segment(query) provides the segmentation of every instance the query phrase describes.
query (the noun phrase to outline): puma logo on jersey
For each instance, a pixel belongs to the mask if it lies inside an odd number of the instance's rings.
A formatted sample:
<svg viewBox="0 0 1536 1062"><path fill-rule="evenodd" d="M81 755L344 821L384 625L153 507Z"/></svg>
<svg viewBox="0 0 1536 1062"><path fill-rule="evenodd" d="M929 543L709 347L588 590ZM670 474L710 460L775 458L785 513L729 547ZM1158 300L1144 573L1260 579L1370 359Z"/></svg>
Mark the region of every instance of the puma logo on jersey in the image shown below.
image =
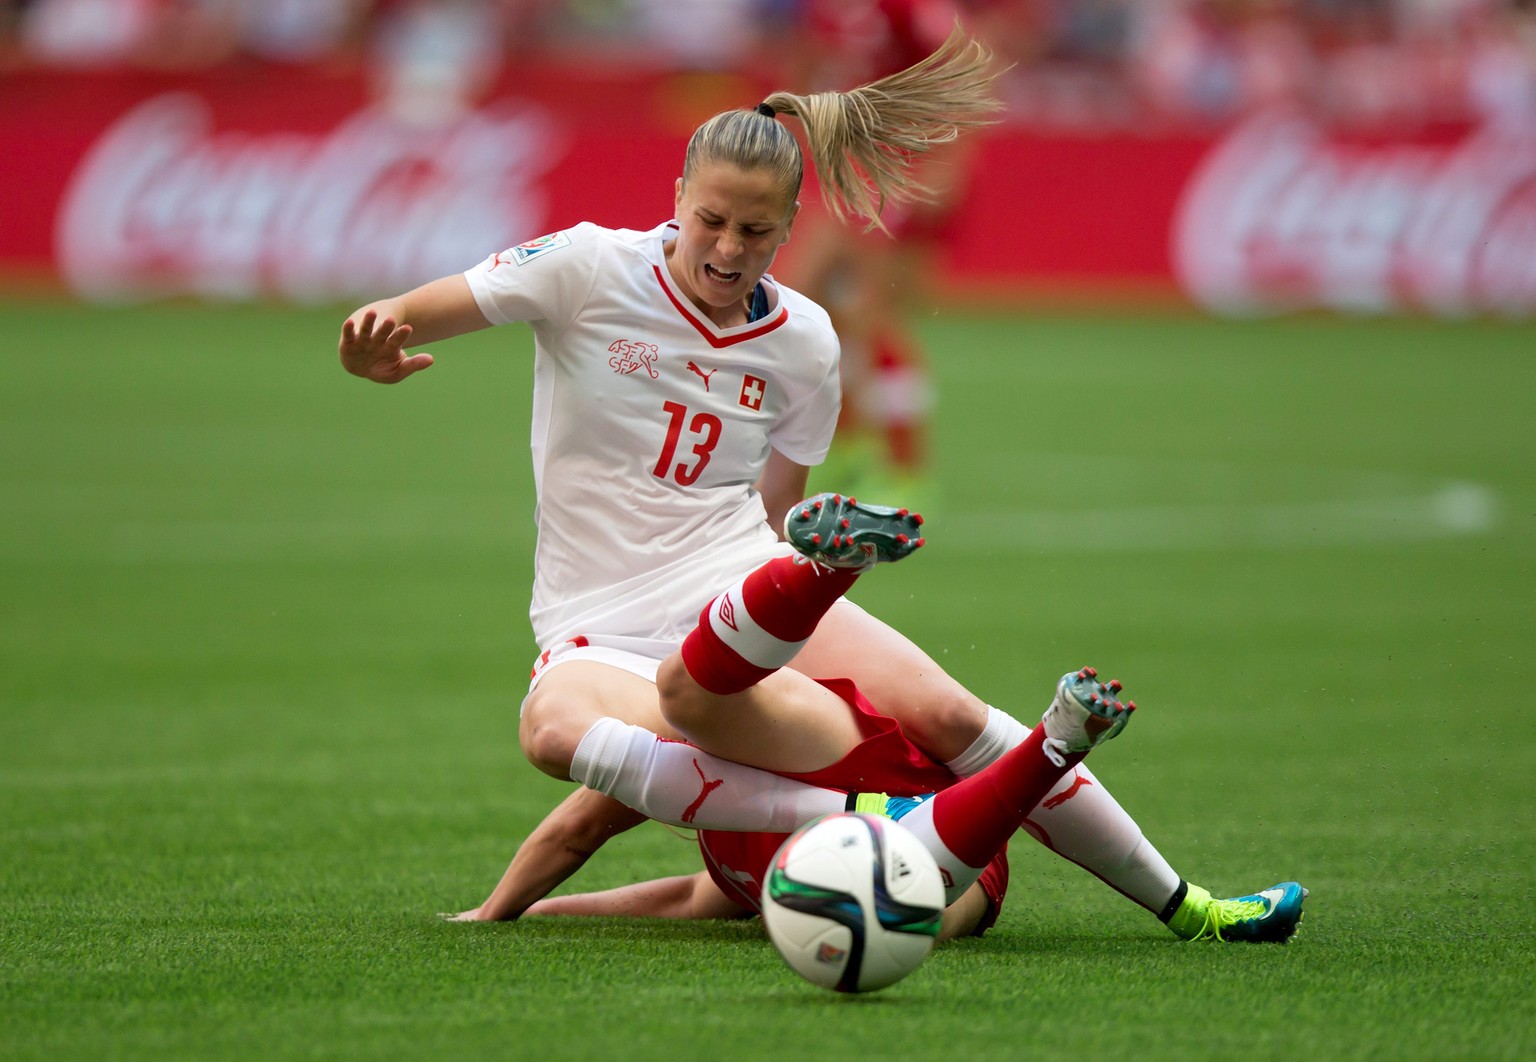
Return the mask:
<svg viewBox="0 0 1536 1062"><path fill-rule="evenodd" d="M712 369L706 374L694 361L690 360L686 365L687 369L700 377L703 382L707 393L710 389L710 379L718 370Z"/></svg>
<svg viewBox="0 0 1536 1062"><path fill-rule="evenodd" d="M621 375L628 375L644 368L651 379L659 379L659 371L654 367L659 357L658 345L645 342L619 339L613 342L606 350L615 356L610 358L608 363L615 372Z"/></svg>

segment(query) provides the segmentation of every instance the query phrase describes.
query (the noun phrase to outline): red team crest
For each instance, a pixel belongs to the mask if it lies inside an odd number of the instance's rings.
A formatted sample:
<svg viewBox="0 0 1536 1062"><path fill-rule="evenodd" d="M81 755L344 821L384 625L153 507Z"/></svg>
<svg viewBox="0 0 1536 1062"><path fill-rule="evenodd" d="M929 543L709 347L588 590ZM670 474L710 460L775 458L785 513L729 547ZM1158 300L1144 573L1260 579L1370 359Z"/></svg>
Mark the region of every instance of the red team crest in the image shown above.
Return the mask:
<svg viewBox="0 0 1536 1062"><path fill-rule="evenodd" d="M621 375L628 375L643 368L652 380L659 378L659 372L655 366L660 353L657 344L620 339L613 342L607 349L614 357L610 358L608 363L615 372Z"/></svg>
<svg viewBox="0 0 1536 1062"><path fill-rule="evenodd" d="M742 387L739 400L740 405L755 411L761 409L766 390L766 381L750 374L744 374Z"/></svg>

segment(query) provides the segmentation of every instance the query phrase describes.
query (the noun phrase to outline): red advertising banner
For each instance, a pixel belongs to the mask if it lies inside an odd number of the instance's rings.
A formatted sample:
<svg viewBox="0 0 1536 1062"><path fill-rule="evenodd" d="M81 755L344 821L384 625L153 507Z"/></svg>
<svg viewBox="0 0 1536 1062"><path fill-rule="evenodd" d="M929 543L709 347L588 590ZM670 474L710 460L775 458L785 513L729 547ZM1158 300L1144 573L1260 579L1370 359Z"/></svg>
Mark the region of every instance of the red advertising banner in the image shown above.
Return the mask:
<svg viewBox="0 0 1536 1062"><path fill-rule="evenodd" d="M755 97L750 84L689 84L661 75L524 72L492 101L446 125L413 125L371 102L359 79L257 68L192 78L157 75L13 75L0 82L0 187L6 205L0 231L0 271L54 276L83 298L113 302L187 294L217 299L354 300L462 269L492 252L581 220L644 228L667 216L688 132L707 114ZM944 231L940 247L942 283L949 292L995 297L1033 290L1180 294L1219 313L1270 313L1317 306L1353 311L1528 315L1536 311L1536 131L1442 130L1411 140L1339 140L1303 117L1270 114L1217 136L1048 135L1007 125L988 132L964 207Z"/></svg>
<svg viewBox="0 0 1536 1062"><path fill-rule="evenodd" d="M1172 233L1176 276L1185 290L1206 308L1229 313L1270 312L1310 307L1370 312L1423 311L1447 317L1483 313L1523 316L1536 312L1536 130L1485 128L1417 142L1358 143L1333 140L1306 118L1276 114L1249 121L1214 146L1181 193Z"/></svg>

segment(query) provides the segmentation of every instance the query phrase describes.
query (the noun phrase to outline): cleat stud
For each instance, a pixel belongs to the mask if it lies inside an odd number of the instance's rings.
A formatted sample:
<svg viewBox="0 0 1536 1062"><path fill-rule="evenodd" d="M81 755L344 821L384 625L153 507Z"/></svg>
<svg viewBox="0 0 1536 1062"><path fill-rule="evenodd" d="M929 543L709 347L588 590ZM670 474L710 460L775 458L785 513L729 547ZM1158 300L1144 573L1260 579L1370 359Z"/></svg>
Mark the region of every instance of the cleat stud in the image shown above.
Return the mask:
<svg viewBox="0 0 1536 1062"><path fill-rule="evenodd" d="M1108 688L1111 692L1118 693L1123 689L1123 684L1117 680L1111 680L1108 684Z"/></svg>
<svg viewBox="0 0 1536 1062"><path fill-rule="evenodd" d="M1134 701L1125 703L1125 710L1129 712L1130 711L1134 711L1137 707Z"/></svg>
<svg viewBox="0 0 1536 1062"><path fill-rule="evenodd" d="M921 514L913 513L911 515L911 519L915 526L920 526L924 523L924 519Z"/></svg>
<svg viewBox="0 0 1536 1062"><path fill-rule="evenodd" d="M823 507L823 503L820 499L814 502L812 507L814 510L819 512Z"/></svg>
<svg viewBox="0 0 1536 1062"><path fill-rule="evenodd" d="M846 530L851 527L851 520L847 518L843 518L841 522L841 527Z"/></svg>
<svg viewBox="0 0 1536 1062"><path fill-rule="evenodd" d="M847 505L851 507L857 505L856 499L850 495L847 499Z"/></svg>
<svg viewBox="0 0 1536 1062"><path fill-rule="evenodd" d="M819 533L815 533L810 536L810 540L813 545L819 545L821 541L821 537Z"/></svg>
<svg viewBox="0 0 1536 1062"><path fill-rule="evenodd" d="M900 545L906 545L910 540L908 536L904 534L897 534L895 541Z"/></svg>
<svg viewBox="0 0 1536 1062"><path fill-rule="evenodd" d="M921 547L926 544L926 539L921 537L915 540L914 548Z"/></svg>
<svg viewBox="0 0 1536 1062"><path fill-rule="evenodd" d="M802 521L808 521L811 517L811 510L807 508L801 510L798 515L798 519Z"/></svg>
<svg viewBox="0 0 1536 1062"><path fill-rule="evenodd" d="M831 498L832 503L835 505L842 505L842 499L840 495L834 494Z"/></svg>
<svg viewBox="0 0 1536 1062"><path fill-rule="evenodd" d="M909 516L909 510L905 508L899 508L896 515L903 518Z"/></svg>
<svg viewBox="0 0 1536 1062"><path fill-rule="evenodd" d="M1092 666L1084 668L1084 672L1088 678L1096 678L1098 673Z"/></svg>

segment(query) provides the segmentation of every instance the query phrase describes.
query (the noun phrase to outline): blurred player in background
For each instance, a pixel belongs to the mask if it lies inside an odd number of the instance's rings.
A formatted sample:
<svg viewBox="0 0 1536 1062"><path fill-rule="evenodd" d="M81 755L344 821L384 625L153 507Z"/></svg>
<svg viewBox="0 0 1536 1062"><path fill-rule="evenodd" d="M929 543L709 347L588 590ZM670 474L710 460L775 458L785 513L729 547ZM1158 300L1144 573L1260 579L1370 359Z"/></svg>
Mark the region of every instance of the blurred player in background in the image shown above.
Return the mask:
<svg viewBox="0 0 1536 1062"><path fill-rule="evenodd" d="M818 214L807 218L785 271L790 280L827 309L841 338L844 404L834 451L812 482L866 494L904 497L919 505L932 501L935 489L930 473L928 420L935 398L924 352L910 320L928 287L931 263L963 201L979 142L975 136L944 145L914 164L928 194L909 202L891 205L871 228L848 226ZM955 0L803 0L798 4L799 38L787 54L796 80L821 91L864 83L904 68L936 49L965 13Z"/></svg>

